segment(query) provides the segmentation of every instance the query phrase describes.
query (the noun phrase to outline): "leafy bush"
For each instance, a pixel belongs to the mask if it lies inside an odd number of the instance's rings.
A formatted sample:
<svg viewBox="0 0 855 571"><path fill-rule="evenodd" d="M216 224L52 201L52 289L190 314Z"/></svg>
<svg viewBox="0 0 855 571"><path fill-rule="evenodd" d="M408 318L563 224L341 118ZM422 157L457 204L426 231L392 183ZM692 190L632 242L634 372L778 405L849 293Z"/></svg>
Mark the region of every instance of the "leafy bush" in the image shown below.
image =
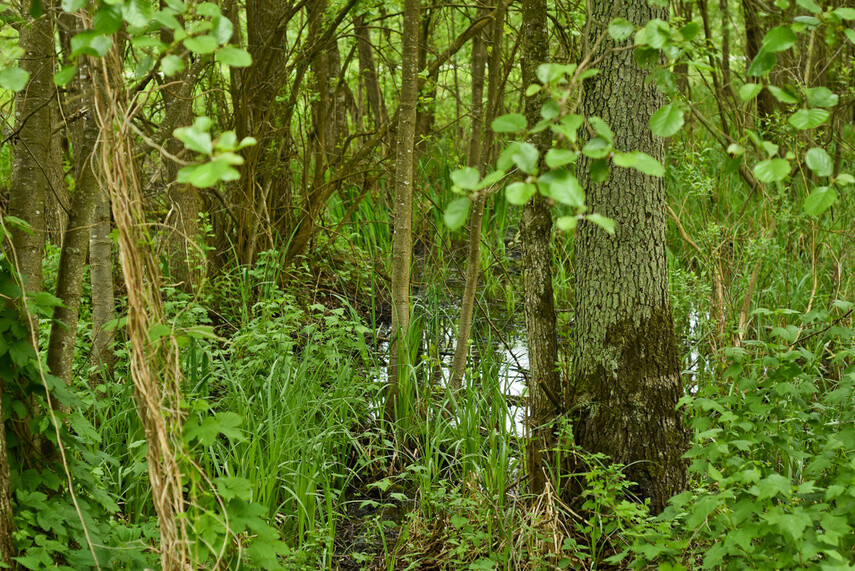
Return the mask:
<svg viewBox="0 0 855 571"><path fill-rule="evenodd" d="M835 301L834 308L843 316L832 320L826 312L812 312L799 317L800 324L785 324L788 311L770 312L781 325L772 328L771 335L780 341L750 345L750 350L731 348L727 353L730 364L723 377L730 382L684 399L691 411L695 442L687 456L691 461L690 470L697 478L697 487L674 498L660 520L671 525L671 534L642 536L634 548L642 561L670 560L677 568L851 569L855 548L855 350L853 329L839 325L850 313L853 305Z"/></svg>

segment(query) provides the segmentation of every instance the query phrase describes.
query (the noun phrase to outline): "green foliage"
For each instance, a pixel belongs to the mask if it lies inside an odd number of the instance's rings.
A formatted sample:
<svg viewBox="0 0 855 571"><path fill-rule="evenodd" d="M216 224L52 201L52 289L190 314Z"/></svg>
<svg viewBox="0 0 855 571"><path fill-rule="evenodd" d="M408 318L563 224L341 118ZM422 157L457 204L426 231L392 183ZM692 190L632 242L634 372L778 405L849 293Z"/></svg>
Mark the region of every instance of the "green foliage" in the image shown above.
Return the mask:
<svg viewBox="0 0 855 571"><path fill-rule="evenodd" d="M855 542L855 466L851 463L855 453L855 344L855 331L840 324L852 311L851 303L835 302L832 313L817 309L784 326L792 312L767 312L780 317L783 324L771 330L777 341L751 344L749 350L732 349L727 352L729 365L724 376L730 383L710 388L684 399L691 412L694 443L687 456L691 462L690 471L697 479L697 487L674 498L662 518L672 529L666 536L644 535L634 547L635 553L648 560L679 561L688 566L698 560L702 569L734 569L755 568L778 569L849 569Z"/></svg>

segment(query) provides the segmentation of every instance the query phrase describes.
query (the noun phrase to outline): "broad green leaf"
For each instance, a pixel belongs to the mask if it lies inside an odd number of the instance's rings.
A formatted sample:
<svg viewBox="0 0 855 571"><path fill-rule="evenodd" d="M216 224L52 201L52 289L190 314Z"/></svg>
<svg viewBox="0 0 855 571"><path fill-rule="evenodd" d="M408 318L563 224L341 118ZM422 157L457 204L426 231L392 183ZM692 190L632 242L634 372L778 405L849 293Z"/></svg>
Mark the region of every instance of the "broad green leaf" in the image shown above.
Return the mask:
<svg viewBox="0 0 855 571"><path fill-rule="evenodd" d="M822 12L822 8L815 3L814 0L796 0L796 4L806 10L815 14L819 14Z"/></svg>
<svg viewBox="0 0 855 571"><path fill-rule="evenodd" d="M542 87L541 85L535 84L531 84L526 90L526 97L530 97L536 94L541 91Z"/></svg>
<svg viewBox="0 0 855 571"><path fill-rule="evenodd" d="M173 54L171 54L164 57L161 61L161 68L165 75L170 77L182 71L185 66L184 61L179 57Z"/></svg>
<svg viewBox="0 0 855 571"><path fill-rule="evenodd" d="M538 66L536 73L539 80L544 84L550 84L563 77L567 74L575 71L575 66L553 63L545 63Z"/></svg>
<svg viewBox="0 0 855 571"><path fill-rule="evenodd" d="M559 217L556 221L556 226L562 231L567 232L571 232L576 228L578 221L577 217L573 216L565 216L563 217Z"/></svg>
<svg viewBox="0 0 855 571"><path fill-rule="evenodd" d="M834 12L837 16L843 20L850 21L855 20L855 8L849 7L839 7Z"/></svg>
<svg viewBox="0 0 855 571"><path fill-rule="evenodd" d="M575 143L578 137L578 128L584 123L584 119L581 115L575 114L571 114L564 117L556 124L554 124L550 127L552 131L558 135L561 135L565 137L569 140Z"/></svg>
<svg viewBox="0 0 855 571"><path fill-rule="evenodd" d="M210 35L205 35L186 39L183 42L186 48L192 52L200 54L209 54L214 52L218 46L218 42L216 38Z"/></svg>
<svg viewBox="0 0 855 571"><path fill-rule="evenodd" d="M509 203L516 205L524 205L533 197L537 190L534 184L520 182L516 182L509 185L505 190L505 196Z"/></svg>
<svg viewBox="0 0 855 571"><path fill-rule="evenodd" d="M588 118L589 123L597 135L601 137L610 143L613 143L614 139L614 134L606 122L599 117L593 116Z"/></svg>
<svg viewBox="0 0 855 571"><path fill-rule="evenodd" d="M153 19L164 27L176 31L183 27L174 14L167 10L160 10L153 15Z"/></svg>
<svg viewBox="0 0 855 571"><path fill-rule="evenodd" d="M656 18L648 22L644 29L644 33L645 43L652 48L657 49L661 48L670 40L671 34L671 30L667 23L660 19Z"/></svg>
<svg viewBox="0 0 855 571"><path fill-rule="evenodd" d="M173 133L175 137L182 141L188 149L206 155L211 155L213 152L213 146L210 132L211 120L206 117L197 117L192 126L179 128L175 129Z"/></svg>
<svg viewBox="0 0 855 571"><path fill-rule="evenodd" d="M664 168L657 159L645 153L638 151L634 151L629 153L615 152L613 160L615 165L626 168L633 168L643 173L651 176L660 177L664 176L665 172Z"/></svg>
<svg viewBox="0 0 855 571"><path fill-rule="evenodd" d="M62 10L67 13L71 13L76 11L86 6L88 0L62 0L61 5Z"/></svg>
<svg viewBox="0 0 855 571"><path fill-rule="evenodd" d="M111 6L108 4L101 4L101 6L95 14L95 16L92 20L92 26L98 34L103 34L107 36L117 33L124 22L122 15L122 10L117 6Z"/></svg>
<svg viewBox="0 0 855 571"><path fill-rule="evenodd" d="M544 158L546 164L551 168L555 168L567 165L576 161L579 153L567 149L551 148L547 152Z"/></svg>
<svg viewBox="0 0 855 571"><path fill-rule="evenodd" d="M522 142L515 145L511 158L513 162L519 169L528 174L536 174L539 155L538 150L531 144L526 142Z"/></svg>
<svg viewBox="0 0 855 571"><path fill-rule="evenodd" d="M768 89L777 100L785 104L794 104L798 103L798 98L794 92L790 90L769 84Z"/></svg>
<svg viewBox="0 0 855 571"><path fill-rule="evenodd" d="M659 50L654 48L643 45L641 45L635 49L633 56L636 63L643 68L647 68L655 65L658 63L660 54Z"/></svg>
<svg viewBox="0 0 855 571"><path fill-rule="evenodd" d="M605 158L592 161L589 170L589 174L591 182L596 183L601 183L607 181L610 175L610 169L611 163Z"/></svg>
<svg viewBox="0 0 855 571"><path fill-rule="evenodd" d="M684 40L688 42L692 41L698 34L701 28L697 22L690 22L682 27L679 31Z"/></svg>
<svg viewBox="0 0 855 571"><path fill-rule="evenodd" d="M228 163L232 161L219 158L206 163L189 165L182 168L179 172L176 180L181 183L188 183L198 188L208 188L222 181L238 180L239 176L239 172Z"/></svg>
<svg viewBox="0 0 855 571"><path fill-rule="evenodd" d="M743 146L739 144L735 143L731 143L728 147L726 151L727 153L732 155L737 156L744 154L745 150Z"/></svg>
<svg viewBox="0 0 855 571"><path fill-rule="evenodd" d="M211 17L211 18L222 15L220 9L218 5L212 2L202 2L197 5L195 9L197 14L201 16Z"/></svg>
<svg viewBox="0 0 855 571"><path fill-rule="evenodd" d="M815 147L807 151L805 158L807 166L818 176L831 176L833 172L833 162L831 158L825 150L819 147Z"/></svg>
<svg viewBox="0 0 855 571"><path fill-rule="evenodd" d="M525 119L521 114L514 113L500 116L493 121L491 125L494 132L507 133L522 131L526 127L527 123Z"/></svg>
<svg viewBox="0 0 855 571"><path fill-rule="evenodd" d="M763 160L755 166L753 171L758 180L765 183L773 182L783 180L789 175L791 168L789 161L782 158Z"/></svg>
<svg viewBox="0 0 855 571"><path fill-rule="evenodd" d="M227 44L231 40L233 33L233 24L226 16L217 16L212 19L213 28L212 31L218 42L221 45Z"/></svg>
<svg viewBox="0 0 855 571"><path fill-rule="evenodd" d="M608 27L608 31L613 40L617 42L621 42L629 38L635 30L635 26L627 20L623 18L616 18L609 23Z"/></svg>
<svg viewBox="0 0 855 571"><path fill-rule="evenodd" d="M577 178L566 168L562 168L549 172L539 180L548 184L549 192L549 196L556 201L573 207L580 208L584 206L585 200L585 195Z"/></svg>
<svg viewBox="0 0 855 571"><path fill-rule="evenodd" d="M835 182L844 186L848 185L855 184L855 178L851 174L845 173L841 173L835 178Z"/></svg>
<svg viewBox="0 0 855 571"><path fill-rule="evenodd" d="M475 188L475 190L481 190L489 187L495 184L505 177L506 173L502 170L497 170L487 174L478 184Z"/></svg>
<svg viewBox="0 0 855 571"><path fill-rule="evenodd" d="M850 43L855 44L855 30L851 29L852 28L848 28L844 30L844 34L850 42Z"/></svg>
<svg viewBox="0 0 855 571"><path fill-rule="evenodd" d="M58 86L65 86L70 82L77 70L77 67L74 65L69 65L63 67L60 71L54 74L53 79L54 84Z"/></svg>
<svg viewBox="0 0 855 571"><path fill-rule="evenodd" d="M740 87L738 94L742 101L748 101L755 98L762 90L763 87L762 84L746 83Z"/></svg>
<svg viewBox="0 0 855 571"><path fill-rule="evenodd" d="M788 49L794 45L796 41L796 37L792 30L786 26L778 26L767 32L762 41L762 48L770 52L779 52Z"/></svg>
<svg viewBox="0 0 855 571"><path fill-rule="evenodd" d="M585 216L589 221L599 226L612 236L615 232L615 221L611 219L596 213L594 213Z"/></svg>
<svg viewBox="0 0 855 571"><path fill-rule="evenodd" d="M138 28L144 28L153 17L154 11L150 0L128 0L122 4L122 16L129 25Z"/></svg>
<svg viewBox="0 0 855 571"><path fill-rule="evenodd" d="M71 39L72 57L79 55L88 55L96 57L103 57L109 51L112 41L110 37L100 34L93 30L89 30L77 34Z"/></svg>
<svg viewBox="0 0 855 571"><path fill-rule="evenodd" d="M460 197L449 203L444 214L444 221L446 225L450 230L454 231L462 227L468 217L471 201L470 197Z"/></svg>
<svg viewBox="0 0 855 571"><path fill-rule="evenodd" d="M10 67L0 70L0 88L15 92L23 90L27 85L29 78L29 72L18 67Z"/></svg>
<svg viewBox="0 0 855 571"><path fill-rule="evenodd" d="M830 108L836 106L839 100L838 96L826 87L822 86L805 90L808 106L813 107Z"/></svg>
<svg viewBox="0 0 855 571"><path fill-rule="evenodd" d="M776 64L777 60L775 53L764 49L761 49L750 65L746 73L748 76L755 77L761 77L767 75Z"/></svg>
<svg viewBox="0 0 855 571"><path fill-rule="evenodd" d="M813 527L813 522L810 516L797 508L793 513L789 513L771 512L762 516L766 520L775 525L782 531L787 534L792 541L800 541L806 527Z"/></svg>
<svg viewBox="0 0 855 571"><path fill-rule="evenodd" d="M453 171L450 175L452 182L458 187L465 190L471 190L475 188L479 181L480 177L479 171L475 168L471 167L466 167Z"/></svg>
<svg viewBox="0 0 855 571"><path fill-rule="evenodd" d="M596 159L605 158L612 149L612 144L600 137L597 137L588 141L583 148L582 152L585 156Z"/></svg>
<svg viewBox="0 0 855 571"><path fill-rule="evenodd" d="M811 193L805 200L803 206L805 213L811 216L819 216L834 204L838 196L836 188L828 186L822 186L814 189Z"/></svg>
<svg viewBox="0 0 855 571"><path fill-rule="evenodd" d="M821 109L802 109L791 115L788 119L789 124L797 129L802 130L811 129L823 124L829 118L829 112Z"/></svg>
<svg viewBox="0 0 855 571"><path fill-rule="evenodd" d="M684 124L684 114L682 109L678 106L674 104L669 104L662 107L653 114L649 121L649 125L652 132L661 137L669 137L675 134L681 129Z"/></svg>
<svg viewBox="0 0 855 571"><path fill-rule="evenodd" d="M222 48L215 53L215 60L225 64L231 67L247 67L251 65L252 59L249 53L245 50L240 48L227 46Z"/></svg>

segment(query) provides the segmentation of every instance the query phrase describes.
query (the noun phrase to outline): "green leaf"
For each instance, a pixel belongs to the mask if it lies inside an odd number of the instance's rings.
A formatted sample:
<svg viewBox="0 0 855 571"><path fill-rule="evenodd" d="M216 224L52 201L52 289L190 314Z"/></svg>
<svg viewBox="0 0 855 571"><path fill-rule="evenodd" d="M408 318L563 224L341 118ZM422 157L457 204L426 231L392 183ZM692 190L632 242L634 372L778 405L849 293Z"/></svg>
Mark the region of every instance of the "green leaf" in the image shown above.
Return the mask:
<svg viewBox="0 0 855 571"><path fill-rule="evenodd" d="M805 158L807 166L818 176L831 176L833 172L833 162L831 158L825 150L819 147L815 147L807 151Z"/></svg>
<svg viewBox="0 0 855 571"><path fill-rule="evenodd" d="M252 61L250 54L246 50L234 47L224 47L217 51L214 59L231 67L247 67L251 65Z"/></svg>
<svg viewBox="0 0 855 571"><path fill-rule="evenodd" d="M520 182L516 182L509 185L505 190L506 199L512 204L517 205L524 205L533 197L537 190L534 184Z"/></svg>
<svg viewBox="0 0 855 571"><path fill-rule="evenodd" d="M536 71L537 78L544 84L550 84L560 79L566 75L564 74L575 72L575 66L553 63L546 63L539 65Z"/></svg>
<svg viewBox="0 0 855 571"><path fill-rule="evenodd" d="M578 153L567 149L551 148L547 152L544 158L546 164L551 168L555 168L567 165L576 161L578 157Z"/></svg>
<svg viewBox="0 0 855 571"><path fill-rule="evenodd" d="M678 30L680 34L686 42L690 42L697 36L700 31L700 25L696 22L690 22Z"/></svg>
<svg viewBox="0 0 855 571"><path fill-rule="evenodd" d="M458 187L465 190L471 190L475 188L479 182L480 176L479 171L472 167L466 167L453 171L450 175L452 182Z"/></svg>
<svg viewBox="0 0 855 571"><path fill-rule="evenodd" d="M30 5L30 11L29 9L30 14L33 19L39 19L43 14L43 8L42 4L40 0L31 0Z"/></svg>
<svg viewBox="0 0 855 571"><path fill-rule="evenodd" d="M802 130L811 129L823 124L829 117L829 112L821 109L802 109L791 115L788 119L788 123L797 129Z"/></svg>
<svg viewBox="0 0 855 571"><path fill-rule="evenodd" d="M834 12L837 16L843 20L848 21L855 20L855 8L847 7L839 7Z"/></svg>
<svg viewBox="0 0 855 571"><path fill-rule="evenodd" d="M444 214L444 221L446 225L450 230L454 231L462 227L468 217L471 201L470 197L460 197L449 203Z"/></svg>
<svg viewBox="0 0 855 571"><path fill-rule="evenodd" d="M591 182L596 183L601 183L607 181L610 175L610 162L606 159L597 159L591 162L589 170L589 174Z"/></svg>
<svg viewBox="0 0 855 571"><path fill-rule="evenodd" d="M651 176L660 177L664 176L665 172L664 168L658 160L648 154L638 151L634 151L629 153L615 152L613 161L615 165L626 168L633 168L643 173Z"/></svg>
<svg viewBox="0 0 855 571"><path fill-rule="evenodd" d="M123 23L122 13L119 7L106 4L102 4L95 13L93 20L93 26L94 30L101 34L107 35L111 35L115 33L122 27Z"/></svg>
<svg viewBox="0 0 855 571"><path fill-rule="evenodd" d="M186 48L192 52L200 54L209 54L214 52L217 48L219 44L216 38L210 35L206 35L197 37L185 39L183 43Z"/></svg>
<svg viewBox="0 0 855 571"><path fill-rule="evenodd" d="M600 137L598 137L588 141L583 148L582 152L585 156L596 159L605 158L613 148L611 143Z"/></svg>
<svg viewBox="0 0 855 571"><path fill-rule="evenodd" d="M838 105L839 96L826 87L821 86L819 87L811 88L806 90L806 97L808 105L812 107L830 108Z"/></svg>
<svg viewBox="0 0 855 571"><path fill-rule="evenodd" d="M602 228L611 235L614 235L615 231L615 221L611 219L596 213L595 213L584 216L586 219Z"/></svg>
<svg viewBox="0 0 855 571"><path fill-rule="evenodd" d="M772 85L768 85L768 89L777 100L785 104L794 104L798 103L798 98L795 93L791 90Z"/></svg>
<svg viewBox="0 0 855 571"><path fill-rule="evenodd" d="M791 168L789 161L782 158L763 160L754 167L753 172L759 181L766 183L783 180L789 175Z"/></svg>
<svg viewBox="0 0 855 571"><path fill-rule="evenodd" d="M777 60L775 53L762 48L750 65L746 73L748 76L755 77L761 77L767 75L776 64Z"/></svg>
<svg viewBox="0 0 855 571"><path fill-rule="evenodd" d="M566 232L571 232L576 228L578 221L577 217L573 216L565 216L563 217L559 217L556 221L556 225L561 231Z"/></svg>
<svg viewBox="0 0 855 571"><path fill-rule="evenodd" d="M584 119L581 115L575 114L570 114L560 119L558 123L551 125L551 129L555 134L564 136L569 140L575 143L578 137L578 128L584 123Z"/></svg>
<svg viewBox="0 0 855 571"><path fill-rule="evenodd" d="M493 121L491 125L494 132L505 133L509 133L521 131L526 127L527 123L525 117L520 114L514 113L500 116Z"/></svg>
<svg viewBox="0 0 855 571"><path fill-rule="evenodd" d="M10 67L0 70L0 88L15 92L23 90L27 85L29 78L29 72L18 67Z"/></svg>
<svg viewBox="0 0 855 571"><path fill-rule="evenodd" d="M552 171L540 179L541 181L549 184L549 196L556 201L577 208L584 207L585 201L585 194L577 178L566 168L563 168Z"/></svg>
<svg viewBox="0 0 855 571"><path fill-rule="evenodd" d="M475 190L481 190L489 187L495 184L502 179L506 175L505 171L501 170L497 170L487 174L475 187Z"/></svg>
<svg viewBox="0 0 855 571"><path fill-rule="evenodd" d="M656 18L649 21L644 29L644 39L646 44L652 48L657 49L662 48L671 37L671 30L667 23L660 19Z"/></svg>
<svg viewBox="0 0 855 571"><path fill-rule="evenodd" d="M812 0L796 0L796 4L806 10L815 14L820 14L823 10Z"/></svg>
<svg viewBox="0 0 855 571"><path fill-rule="evenodd" d="M674 104L669 104L662 107L653 114L649 121L649 125L652 132L661 137L670 137L678 132L684 124L684 114L682 109L678 106Z"/></svg>
<svg viewBox="0 0 855 571"><path fill-rule="evenodd" d="M629 38L635 30L634 25L624 18L616 18L611 21L608 26L608 31L613 40L617 42L621 42Z"/></svg>
<svg viewBox="0 0 855 571"><path fill-rule="evenodd" d="M65 86L70 82L77 70L77 67L74 65L69 65L63 67L60 71L54 74L53 79L54 84L58 86Z"/></svg>
<svg viewBox="0 0 855 571"><path fill-rule="evenodd" d="M515 145L511 158L513 162L519 169L528 174L536 174L539 155L538 151L531 143L523 142Z"/></svg>
<svg viewBox="0 0 855 571"><path fill-rule="evenodd" d="M182 141L188 149L206 155L211 155L213 152L213 146L211 136L209 132L211 124L210 119L203 117L198 117L194 122L193 126L180 128L175 129L173 133L175 137Z"/></svg>
<svg viewBox="0 0 855 571"><path fill-rule="evenodd" d="M122 6L122 16L129 25L138 28L144 28L152 18L154 11L150 0L127 0Z"/></svg>
<svg viewBox="0 0 855 571"><path fill-rule="evenodd" d="M779 52L791 48L796 42L796 37L792 30L786 26L778 26L767 32L762 41L762 48L770 52Z"/></svg>
<svg viewBox="0 0 855 571"><path fill-rule="evenodd" d="M526 97L530 97L536 94L541 91L542 87L541 85L535 84L531 84L526 90L525 95L526 93Z"/></svg>
<svg viewBox="0 0 855 571"><path fill-rule="evenodd" d="M852 28L848 28L844 30L844 34L850 42L850 43L855 44L855 30L851 29Z"/></svg>
<svg viewBox="0 0 855 571"><path fill-rule="evenodd" d="M593 116L588 118L589 123L597 135L612 144L614 140L614 134L606 122L599 117Z"/></svg>
<svg viewBox="0 0 855 571"><path fill-rule="evenodd" d="M71 13L76 11L86 6L88 0L62 0L61 5L62 10L67 13Z"/></svg>
<svg viewBox="0 0 855 571"><path fill-rule="evenodd" d="M738 94L742 101L748 101L753 99L761 92L763 87L762 84L746 83L740 87Z"/></svg>
<svg viewBox="0 0 855 571"><path fill-rule="evenodd" d="M170 77L182 71L185 66L184 61L179 57L173 54L171 54L164 57L161 61L161 68L164 74Z"/></svg>
<svg viewBox="0 0 855 571"><path fill-rule="evenodd" d="M220 45L224 45L230 41L233 34L233 24L226 16L215 16L212 20L214 35Z"/></svg>
<svg viewBox="0 0 855 571"><path fill-rule="evenodd" d="M111 38L101 34L93 30L89 30L77 34L71 39L72 57L80 55L88 55L96 57L102 57L107 54L112 44Z"/></svg>
<svg viewBox="0 0 855 571"><path fill-rule="evenodd" d="M222 15L221 11L218 5L212 2L201 2L195 8L198 15L212 18Z"/></svg>
<svg viewBox="0 0 855 571"><path fill-rule="evenodd" d="M188 183L198 188L209 188L222 181L238 180L239 176L239 172L230 165L230 160L219 157L209 162L185 166L178 172L177 181L181 183Z"/></svg>
<svg viewBox="0 0 855 571"><path fill-rule="evenodd" d="M803 207L805 213L811 216L819 216L834 204L839 194L834 187L828 186L822 186L814 189L804 202Z"/></svg>

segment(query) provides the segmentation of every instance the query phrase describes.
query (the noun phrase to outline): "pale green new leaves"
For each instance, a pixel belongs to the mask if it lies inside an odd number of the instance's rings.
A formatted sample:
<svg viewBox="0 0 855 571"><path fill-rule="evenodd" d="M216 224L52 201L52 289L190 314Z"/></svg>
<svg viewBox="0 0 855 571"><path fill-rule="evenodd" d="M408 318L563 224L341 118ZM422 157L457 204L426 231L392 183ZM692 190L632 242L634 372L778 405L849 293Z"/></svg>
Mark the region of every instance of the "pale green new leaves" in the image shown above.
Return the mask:
<svg viewBox="0 0 855 571"><path fill-rule="evenodd" d="M516 113L499 116L491 124L492 129L494 132L505 133L513 133L521 131L526 128L527 123L525 118L523 115Z"/></svg>
<svg viewBox="0 0 855 571"><path fill-rule="evenodd" d="M831 158L825 150L821 148L816 147L809 150L805 156L805 160L808 167L818 176L830 176L833 172L833 162Z"/></svg>
<svg viewBox="0 0 855 571"><path fill-rule="evenodd" d="M217 141L213 141L210 132L213 122L207 117L197 117L192 126L179 128L174 131L175 137L182 141L187 149L191 150L210 158L207 162L185 166L178 172L177 182L188 183L199 188L211 187L221 181L230 181L239 179L239 172L233 167L244 163L243 158L234 152L248 146L255 144L256 140L251 137L246 137L238 143L236 135L233 131L224 132Z"/></svg>
<svg viewBox="0 0 855 571"><path fill-rule="evenodd" d="M766 183L784 180L789 175L791 168L789 161L782 158L763 160L754 167L753 172L759 181Z"/></svg>
<svg viewBox="0 0 855 571"><path fill-rule="evenodd" d="M29 78L29 72L18 67L9 67L4 69L0 70L0 88L15 92L23 90L27 85Z"/></svg>
<svg viewBox="0 0 855 571"><path fill-rule="evenodd" d="M453 231L462 227L468 215L472 200L467 196L457 198L450 203L447 207L444 214L444 221L446 226Z"/></svg>
<svg viewBox="0 0 855 571"><path fill-rule="evenodd" d="M660 177L664 176L665 172L664 168L658 160L648 154L638 151L634 151L629 153L615 152L613 160L615 165L626 168L633 168L643 173L651 176Z"/></svg>

